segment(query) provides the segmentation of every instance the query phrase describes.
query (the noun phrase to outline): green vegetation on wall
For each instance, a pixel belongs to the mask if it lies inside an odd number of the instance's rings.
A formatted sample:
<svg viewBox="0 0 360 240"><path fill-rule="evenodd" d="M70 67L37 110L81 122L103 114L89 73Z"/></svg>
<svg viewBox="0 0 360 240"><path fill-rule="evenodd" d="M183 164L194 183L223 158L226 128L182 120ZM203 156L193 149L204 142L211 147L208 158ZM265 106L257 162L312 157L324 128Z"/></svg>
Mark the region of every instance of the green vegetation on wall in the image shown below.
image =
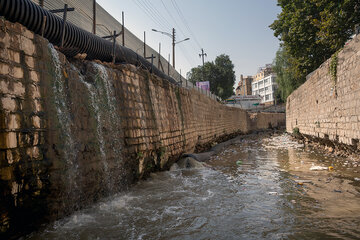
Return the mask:
<svg viewBox="0 0 360 240"><path fill-rule="evenodd" d="M336 86L337 80L337 73L338 59L338 55L339 51L338 51L334 53L331 58L329 68L329 72L332 80L334 84L334 86Z"/></svg>

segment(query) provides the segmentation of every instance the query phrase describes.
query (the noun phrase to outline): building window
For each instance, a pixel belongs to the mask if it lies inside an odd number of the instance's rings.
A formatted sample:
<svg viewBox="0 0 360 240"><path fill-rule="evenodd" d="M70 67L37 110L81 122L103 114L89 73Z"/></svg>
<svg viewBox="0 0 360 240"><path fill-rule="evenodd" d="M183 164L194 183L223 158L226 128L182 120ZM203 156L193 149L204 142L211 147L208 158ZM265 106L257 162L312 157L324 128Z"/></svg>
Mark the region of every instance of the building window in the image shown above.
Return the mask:
<svg viewBox="0 0 360 240"><path fill-rule="evenodd" d="M268 87L265 87L265 91L268 91Z"/></svg>
<svg viewBox="0 0 360 240"><path fill-rule="evenodd" d="M265 100L268 101L270 99L270 95L268 94L265 96Z"/></svg>
<svg viewBox="0 0 360 240"><path fill-rule="evenodd" d="M267 84L268 83L268 79L265 79L264 82L264 84Z"/></svg>

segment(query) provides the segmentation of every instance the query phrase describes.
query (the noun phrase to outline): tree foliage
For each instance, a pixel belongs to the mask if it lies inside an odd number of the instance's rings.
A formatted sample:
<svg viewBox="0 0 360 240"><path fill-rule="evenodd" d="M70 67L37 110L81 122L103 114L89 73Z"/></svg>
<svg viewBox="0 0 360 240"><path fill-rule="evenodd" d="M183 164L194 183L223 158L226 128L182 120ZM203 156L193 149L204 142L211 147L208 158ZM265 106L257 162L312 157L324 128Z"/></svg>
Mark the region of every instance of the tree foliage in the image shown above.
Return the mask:
<svg viewBox="0 0 360 240"><path fill-rule="evenodd" d="M233 87L236 78L235 77L234 66L228 55L223 54L216 57L215 62L206 62L203 66L199 66L191 69L187 76L190 82L194 84L197 82L206 81L210 81L210 91L220 97L224 99L229 97L234 94Z"/></svg>
<svg viewBox="0 0 360 240"><path fill-rule="evenodd" d="M278 86L277 95L277 99L279 96L281 100L285 101L287 97L291 94L291 92L301 85L301 83L298 78L295 77L295 72L294 74L293 69L290 63L290 57L287 51L282 47L276 52L276 57L273 63L273 69L277 74L276 83L277 81Z"/></svg>
<svg viewBox="0 0 360 240"><path fill-rule="evenodd" d="M282 8L282 12L278 15L278 19L269 27L274 30L274 35L280 39L282 47L278 51L274 64L277 65L275 71L282 77L278 78L280 87L284 97L306 80L306 75L317 68L334 53L343 46L353 33L354 28L356 24L360 23L360 0L294 0L290 1L286 0L278 0L278 5ZM281 88L286 86L286 90ZM280 68L283 64L284 69Z"/></svg>

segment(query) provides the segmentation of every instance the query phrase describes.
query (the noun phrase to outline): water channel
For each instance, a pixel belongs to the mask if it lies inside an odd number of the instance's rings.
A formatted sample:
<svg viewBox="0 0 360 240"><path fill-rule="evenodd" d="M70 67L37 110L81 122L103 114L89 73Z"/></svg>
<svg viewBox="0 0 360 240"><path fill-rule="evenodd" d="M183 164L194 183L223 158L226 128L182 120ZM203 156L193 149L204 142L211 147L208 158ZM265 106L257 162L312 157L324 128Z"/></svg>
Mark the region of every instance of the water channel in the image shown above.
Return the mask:
<svg viewBox="0 0 360 240"><path fill-rule="evenodd" d="M267 134L254 135L239 139L236 144L227 147L220 153L209 160L206 167L155 173L148 179L140 182L132 187L130 191L113 196L87 209L78 212L67 218L58 221L40 232L33 233L25 238L30 240L45 239L71 240L76 239L360 239L360 162L328 156L295 142L286 134L271 135Z"/></svg>

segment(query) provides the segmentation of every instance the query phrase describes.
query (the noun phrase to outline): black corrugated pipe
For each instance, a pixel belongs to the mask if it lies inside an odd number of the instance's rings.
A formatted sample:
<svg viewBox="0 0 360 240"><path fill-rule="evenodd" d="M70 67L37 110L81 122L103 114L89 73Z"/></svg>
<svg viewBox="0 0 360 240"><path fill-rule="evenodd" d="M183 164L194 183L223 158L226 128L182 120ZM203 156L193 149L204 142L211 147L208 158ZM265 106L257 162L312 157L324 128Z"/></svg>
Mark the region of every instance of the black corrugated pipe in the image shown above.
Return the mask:
<svg viewBox="0 0 360 240"><path fill-rule="evenodd" d="M30 0L0 0L0 15L12 22L18 22L37 34L41 34L41 30L45 16L47 17L44 35L52 44L59 46L61 42L61 36L63 21L61 18L50 12L42 8ZM59 50L69 57L73 57L79 53L86 53L87 55L86 59L91 60L96 59L107 62L112 62L112 52L113 46L112 42L95 35L80 28L66 21L65 30L65 36L63 48ZM152 67L150 62L130 49L116 44L115 57L115 63L126 63L140 66L145 69L152 72L158 76L167 80L175 84L178 84L174 79L166 75L154 66Z"/></svg>

